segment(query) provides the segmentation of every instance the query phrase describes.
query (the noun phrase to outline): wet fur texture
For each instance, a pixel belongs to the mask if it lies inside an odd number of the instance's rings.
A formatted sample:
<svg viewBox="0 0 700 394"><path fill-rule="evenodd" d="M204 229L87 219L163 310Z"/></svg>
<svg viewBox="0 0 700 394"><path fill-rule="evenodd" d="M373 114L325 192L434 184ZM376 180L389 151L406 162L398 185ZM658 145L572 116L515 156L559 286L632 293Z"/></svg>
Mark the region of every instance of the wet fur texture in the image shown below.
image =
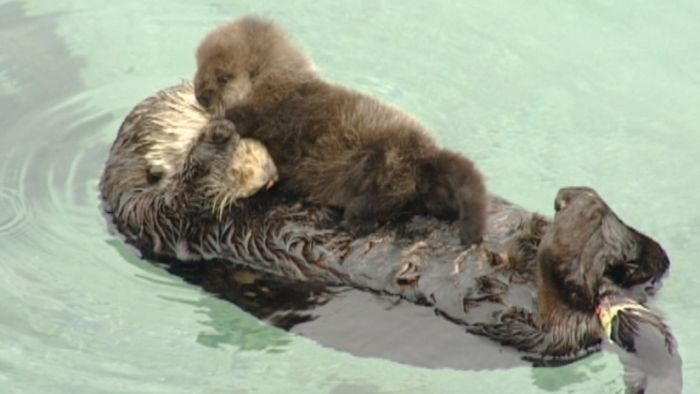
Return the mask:
<svg viewBox="0 0 700 394"><path fill-rule="evenodd" d="M150 236L154 251L175 249L179 240L187 239L190 230L196 231L204 222L220 220L224 213L262 188L267 187L277 179L277 170L265 147L257 141L239 138L232 123L224 119L210 119L194 99L192 84L185 83L175 88L162 91L139 104L123 122L118 136L111 149L100 184L100 190L106 204L118 223L133 232Z"/></svg>
<svg viewBox="0 0 700 394"><path fill-rule="evenodd" d="M195 90L198 101L209 108L226 107L226 118L233 121L240 136L258 139L266 145L279 170L281 188L317 204L344 207L344 223L349 230L362 234L404 213L428 213L440 218L457 218L461 239L467 245L481 241L485 225L487 198L482 176L471 161L460 154L438 147L426 129L410 115L368 96L322 80L315 72L311 62L291 43L277 26L263 19L247 17L219 27L204 39L197 51L198 69L195 78Z"/></svg>
<svg viewBox="0 0 700 394"><path fill-rule="evenodd" d="M237 189L252 186L229 175L239 159L233 160L245 140L237 141L230 122L210 119L194 101L191 86L184 84L164 90L136 106L123 123L110 154L100 185L105 207L122 235L148 258L191 270L201 265L191 261L226 264L234 273L238 264L293 282L352 285L365 290L396 294L412 302L434 306L440 314L475 333L528 353L527 358L538 365L563 365L598 350L606 337L616 344L625 368L625 381L630 392L679 392L682 384L681 360L671 332L658 314L643 306L646 298L630 290L641 286L645 292L655 287L670 265L662 248L651 239L624 224L591 188L565 188L558 193L555 204L557 213L553 221L525 211L497 197L490 196L488 232L481 247L467 248L453 244L454 234L446 224L430 218L414 218L405 233L395 225L365 238L354 238L333 229L319 229L317 225L331 214L328 209L287 201L279 192L262 193L227 207L223 220L215 218L216 194L211 195L206 186L214 183L236 195ZM615 304L639 306L613 312ZM609 337L601 322L612 329Z"/></svg>
<svg viewBox="0 0 700 394"><path fill-rule="evenodd" d="M623 223L592 188L580 187L560 189L555 201L556 216L539 242L536 259L537 267L537 313L530 313L519 308L512 308L502 313L493 324L477 324L468 328L470 332L488 337L505 345L542 355L533 360L536 364L555 365L580 358L600 348L602 327L595 314L602 298L611 296L602 293L630 294L633 286L643 286L645 290L652 292L668 269L670 263L664 251L656 242ZM634 332L617 332L618 336L635 336ZM647 297L635 294L634 298L643 300Z"/></svg>

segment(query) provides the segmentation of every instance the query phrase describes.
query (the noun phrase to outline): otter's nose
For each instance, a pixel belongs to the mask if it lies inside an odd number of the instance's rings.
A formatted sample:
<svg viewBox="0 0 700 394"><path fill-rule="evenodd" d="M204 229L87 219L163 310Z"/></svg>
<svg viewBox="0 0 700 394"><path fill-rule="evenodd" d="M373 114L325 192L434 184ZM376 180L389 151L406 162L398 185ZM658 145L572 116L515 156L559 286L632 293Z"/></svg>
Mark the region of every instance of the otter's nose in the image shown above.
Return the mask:
<svg viewBox="0 0 700 394"><path fill-rule="evenodd" d="M214 91L210 89L202 89L204 90L199 90L196 95L196 98L199 104L206 108L208 108L211 104L212 99Z"/></svg>

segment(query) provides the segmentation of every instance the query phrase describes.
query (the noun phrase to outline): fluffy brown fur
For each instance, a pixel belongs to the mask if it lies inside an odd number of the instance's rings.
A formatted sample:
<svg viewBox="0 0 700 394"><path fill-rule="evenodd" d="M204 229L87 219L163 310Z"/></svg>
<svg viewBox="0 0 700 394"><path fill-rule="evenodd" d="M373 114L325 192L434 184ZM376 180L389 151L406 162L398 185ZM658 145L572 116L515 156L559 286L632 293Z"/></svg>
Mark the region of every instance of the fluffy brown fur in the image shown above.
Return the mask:
<svg viewBox="0 0 700 394"><path fill-rule="evenodd" d="M471 161L462 155L438 147L425 128L408 114L368 96L322 80L315 72L312 65L273 23L259 18L247 17L219 27L204 39L197 51L198 69L195 78L195 90L198 102L209 108L226 107L226 117L234 122L241 136L258 139L266 145L279 170L282 187L315 203L344 208L344 222L349 229L362 233L407 211L411 213L428 213L443 218L457 217L462 241L466 244L480 242L484 228L487 202L482 176Z"/></svg>

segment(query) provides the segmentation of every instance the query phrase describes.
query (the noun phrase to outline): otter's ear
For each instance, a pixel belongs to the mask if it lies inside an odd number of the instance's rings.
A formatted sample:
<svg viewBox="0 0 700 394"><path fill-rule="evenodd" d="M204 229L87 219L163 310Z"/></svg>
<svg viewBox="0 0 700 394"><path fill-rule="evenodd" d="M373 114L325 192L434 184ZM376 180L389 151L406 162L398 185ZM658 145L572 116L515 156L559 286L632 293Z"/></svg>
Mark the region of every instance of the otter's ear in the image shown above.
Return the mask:
<svg viewBox="0 0 700 394"><path fill-rule="evenodd" d="M610 211L602 222L602 231L607 255L611 259L606 272L611 279L619 286L627 288L647 282L656 283L666 272L670 264L668 257L662 247L651 238L626 225Z"/></svg>

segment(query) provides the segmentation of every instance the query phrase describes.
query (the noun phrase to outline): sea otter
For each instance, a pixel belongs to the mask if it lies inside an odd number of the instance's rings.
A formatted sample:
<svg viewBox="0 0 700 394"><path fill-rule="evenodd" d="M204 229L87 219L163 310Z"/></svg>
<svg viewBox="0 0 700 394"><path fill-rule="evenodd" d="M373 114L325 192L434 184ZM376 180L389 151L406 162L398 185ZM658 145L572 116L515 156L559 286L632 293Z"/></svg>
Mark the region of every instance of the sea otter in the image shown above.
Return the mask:
<svg viewBox="0 0 700 394"><path fill-rule="evenodd" d="M668 387L670 392L680 392L681 368L675 340L659 315L644 304L653 295L670 263L659 243L623 223L594 190L586 188L563 188L556 198L554 220L527 211L495 196L489 196L489 210L484 242L477 248L461 246L453 228L444 221L417 216L404 225L392 225L360 238L334 228L319 227L334 216L332 210L291 200L281 189L254 194L223 211L221 219L210 217L218 200L214 197L199 198L197 189L178 188L184 178L191 184L220 183L221 189L256 189L220 175L236 164L235 147L209 135L211 121L194 99L191 85L183 84L165 90L137 105L121 126L100 184L104 204L121 234L147 257L175 266L184 259L189 270L205 261L206 265L225 264L233 275L221 277L221 270L212 270L212 281L236 281L236 267L293 282L348 285L360 289L398 296L412 303L433 307L437 313L475 333L517 349L537 365L558 365L571 362L600 349L609 340L633 378L626 377L627 384L634 389ZM166 169L160 180L149 179L148 171L153 162ZM255 274L242 274L246 287L256 286ZM252 183L259 188L267 183L265 179ZM207 160L195 161L202 153L207 153ZM198 161L201 165L182 165Z"/></svg>
<svg viewBox="0 0 700 394"><path fill-rule="evenodd" d="M132 133L121 133L113 144L100 185L106 205L116 208L113 212L121 226L149 236L155 252L175 246L178 240L188 236L177 232L193 228L203 221L220 219L229 208L263 188L268 188L278 179L277 169L266 148L258 141L239 137L229 120L213 118L198 107L189 89L163 91L145 101L123 121L121 128L136 130ZM187 259L188 252L181 248L179 258ZM136 123L141 128L133 128Z"/></svg>
<svg viewBox="0 0 700 394"><path fill-rule="evenodd" d="M258 139L266 145L279 170L282 188L318 204L344 208L344 222L347 228L362 234L405 213L426 212L440 218L457 218L462 242L467 245L480 241L484 230L487 198L482 176L473 163L463 155L438 147L426 128L411 116L374 98L325 81L318 76L311 63L274 23L255 17L245 17L217 28L205 37L197 51L197 70L195 78L195 91L198 102L208 108L226 107L226 117L235 123L238 132L243 136Z"/></svg>

